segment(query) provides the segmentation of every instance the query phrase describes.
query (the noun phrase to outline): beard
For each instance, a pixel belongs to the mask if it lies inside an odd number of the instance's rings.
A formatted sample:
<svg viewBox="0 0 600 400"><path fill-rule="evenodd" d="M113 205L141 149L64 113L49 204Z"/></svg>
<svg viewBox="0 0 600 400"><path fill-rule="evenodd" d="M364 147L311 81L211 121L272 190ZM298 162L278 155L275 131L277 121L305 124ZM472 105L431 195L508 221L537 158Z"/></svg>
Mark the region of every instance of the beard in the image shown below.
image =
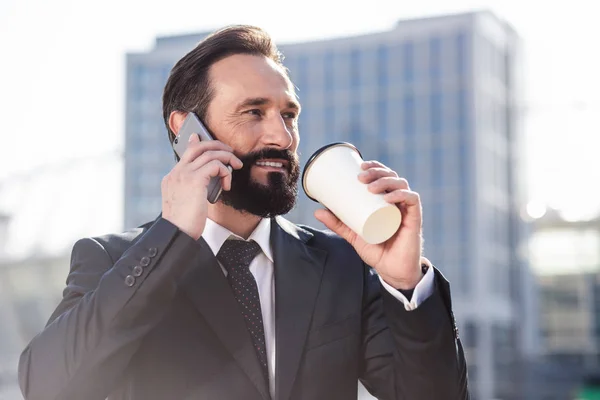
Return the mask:
<svg viewBox="0 0 600 400"><path fill-rule="evenodd" d="M220 202L239 211L243 211L264 218L269 218L287 213L295 207L298 191L298 181L300 173L299 161L297 155L289 150L280 150L272 148L266 148L240 157L243 164L241 169L232 171L232 177L231 190L221 192ZM262 184L252 179L251 170L261 159L278 159L288 161L287 174L280 172L272 171L267 174L267 184Z"/></svg>

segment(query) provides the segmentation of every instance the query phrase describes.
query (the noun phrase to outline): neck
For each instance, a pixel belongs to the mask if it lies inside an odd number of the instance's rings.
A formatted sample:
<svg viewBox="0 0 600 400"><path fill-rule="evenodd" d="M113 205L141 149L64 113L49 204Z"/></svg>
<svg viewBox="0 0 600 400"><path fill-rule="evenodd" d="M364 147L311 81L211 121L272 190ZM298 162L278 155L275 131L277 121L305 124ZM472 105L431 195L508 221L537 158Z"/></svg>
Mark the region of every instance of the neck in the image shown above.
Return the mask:
<svg viewBox="0 0 600 400"><path fill-rule="evenodd" d="M249 237L259 224L262 218L258 216L249 213L236 210L219 202L215 204L209 204L208 213L208 218L237 235L245 239Z"/></svg>

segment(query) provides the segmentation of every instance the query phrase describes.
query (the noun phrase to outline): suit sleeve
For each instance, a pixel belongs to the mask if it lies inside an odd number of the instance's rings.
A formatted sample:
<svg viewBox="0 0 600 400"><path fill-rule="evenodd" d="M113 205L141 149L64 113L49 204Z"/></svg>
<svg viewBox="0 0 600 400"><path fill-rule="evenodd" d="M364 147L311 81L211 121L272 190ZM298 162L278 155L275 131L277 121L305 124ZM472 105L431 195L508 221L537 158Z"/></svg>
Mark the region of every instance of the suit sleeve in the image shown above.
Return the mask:
<svg viewBox="0 0 600 400"><path fill-rule="evenodd" d="M104 400L120 381L128 364L145 334L153 328L161 318L175 294L177 278L182 274L187 260L193 257L200 249L200 244L177 229L173 224L160 218L115 263L98 240L82 239L73 246L70 270L62 300L43 331L32 340L22 353L19 364L19 384L26 400Z"/></svg>
<svg viewBox="0 0 600 400"><path fill-rule="evenodd" d="M449 285L438 270L435 270L435 287L433 293L416 309L409 311L394 297L382 287L378 277L367 268L365 282L363 306L363 357L360 374L360 380L368 391L380 400L429 400L434 399L469 400L466 363L451 307Z"/></svg>

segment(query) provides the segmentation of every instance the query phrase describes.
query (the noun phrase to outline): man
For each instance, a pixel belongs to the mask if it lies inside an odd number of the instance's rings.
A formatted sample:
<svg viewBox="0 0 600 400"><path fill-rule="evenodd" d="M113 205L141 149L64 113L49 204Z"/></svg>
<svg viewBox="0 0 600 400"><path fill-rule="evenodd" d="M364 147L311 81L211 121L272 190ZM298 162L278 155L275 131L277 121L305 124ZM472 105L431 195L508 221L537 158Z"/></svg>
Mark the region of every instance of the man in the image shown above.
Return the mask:
<svg viewBox="0 0 600 400"><path fill-rule="evenodd" d="M299 102L276 48L265 31L249 26L232 26L209 36L174 66L163 94L163 113L171 143L188 113L195 112L218 140L201 143L194 134L183 156L162 181L162 215L156 220L126 233L80 240L74 247L65 295L45 328L22 353L19 370L21 388L27 400L172 399L314 400L356 398L358 380L379 399L427 400L468 398L465 361L452 314L448 282L421 255L421 207L419 196L396 173L378 162L366 162L358 179L401 209L404 218L398 233L382 245L368 245L326 209L314 215L332 230L325 232L293 224L280 217L294 207L300 167L297 156ZM207 185L212 177L220 176L224 190L217 204L207 202Z"/></svg>

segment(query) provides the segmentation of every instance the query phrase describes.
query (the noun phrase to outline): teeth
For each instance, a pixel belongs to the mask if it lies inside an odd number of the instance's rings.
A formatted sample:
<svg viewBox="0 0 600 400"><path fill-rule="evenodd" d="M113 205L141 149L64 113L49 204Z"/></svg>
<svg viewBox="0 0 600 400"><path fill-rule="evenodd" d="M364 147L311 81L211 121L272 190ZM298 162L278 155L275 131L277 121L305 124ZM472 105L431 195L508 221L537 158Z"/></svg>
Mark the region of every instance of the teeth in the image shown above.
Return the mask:
<svg viewBox="0 0 600 400"><path fill-rule="evenodd" d="M260 161L256 163L256 164L260 166L266 166L279 168L283 167L283 164L278 162L264 162Z"/></svg>

